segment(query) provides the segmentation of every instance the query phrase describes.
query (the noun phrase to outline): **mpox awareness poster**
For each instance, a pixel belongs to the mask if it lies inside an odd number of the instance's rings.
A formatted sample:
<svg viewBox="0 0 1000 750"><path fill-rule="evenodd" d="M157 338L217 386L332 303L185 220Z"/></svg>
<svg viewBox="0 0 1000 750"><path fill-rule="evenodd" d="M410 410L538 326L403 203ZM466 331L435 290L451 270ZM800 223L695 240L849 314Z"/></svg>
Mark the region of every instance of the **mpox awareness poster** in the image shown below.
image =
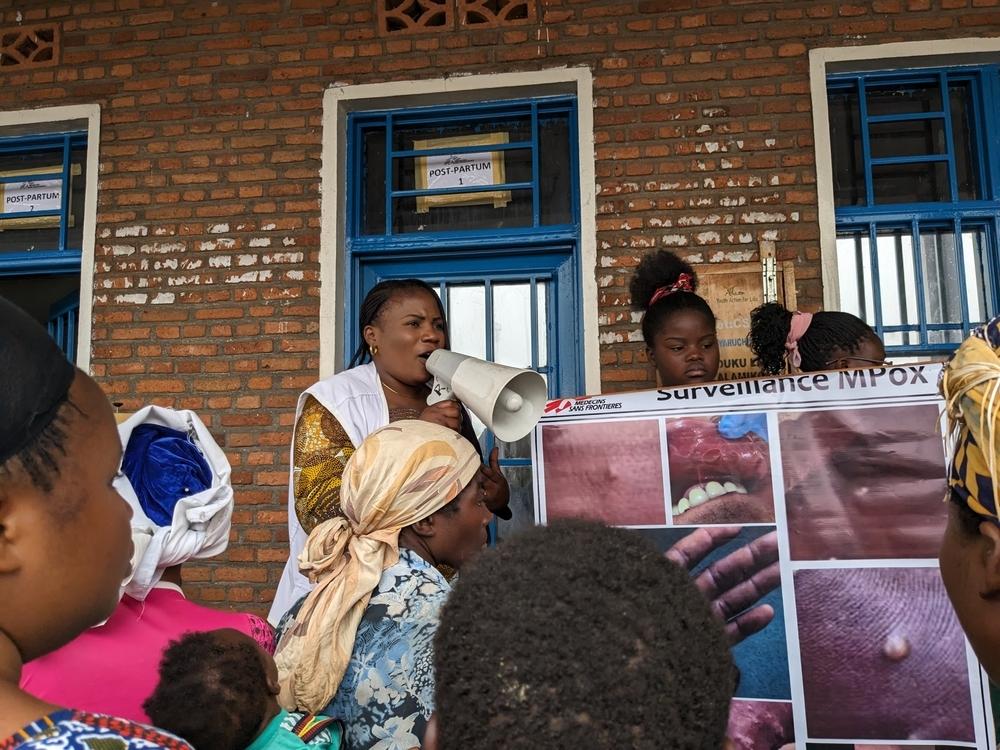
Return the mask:
<svg viewBox="0 0 1000 750"><path fill-rule="evenodd" d="M965 639L940 580L936 553L946 522L945 452L940 431L942 402L937 394L938 364L917 364L861 370L818 373L550 401L532 439L535 511L539 523L577 516L635 529L689 568L699 587L720 611L729 613L726 624L740 678L730 718L728 748L735 750L913 748L993 748L995 744L987 681Z"/></svg>

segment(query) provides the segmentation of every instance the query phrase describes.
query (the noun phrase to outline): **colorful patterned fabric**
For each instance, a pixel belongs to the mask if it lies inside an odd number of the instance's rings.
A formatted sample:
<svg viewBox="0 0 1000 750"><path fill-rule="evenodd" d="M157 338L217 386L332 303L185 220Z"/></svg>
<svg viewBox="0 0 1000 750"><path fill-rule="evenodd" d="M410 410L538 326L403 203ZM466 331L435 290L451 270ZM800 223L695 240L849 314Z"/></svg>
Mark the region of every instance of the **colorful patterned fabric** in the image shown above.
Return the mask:
<svg viewBox="0 0 1000 750"><path fill-rule="evenodd" d="M348 461L356 450L347 432L337 419L312 396L308 394L295 429L293 456L293 478L296 516L307 533L323 521L341 514L340 501L341 478ZM420 413L413 409L395 409L389 408L389 422L418 418Z"/></svg>
<svg viewBox="0 0 1000 750"><path fill-rule="evenodd" d="M419 745L434 707L433 641L438 625L440 611L451 589L441 573L411 550L401 547L398 562L384 572L359 624L352 654L338 691L323 713L341 719L344 725L344 747L350 750L408 750ZM294 623L295 607L279 627L279 635Z"/></svg>
<svg viewBox="0 0 1000 750"><path fill-rule="evenodd" d="M343 730L339 722L329 717L295 712L281 711L255 739L246 750L296 750L300 748L312 748L316 750L337 750L341 747Z"/></svg>
<svg viewBox="0 0 1000 750"><path fill-rule="evenodd" d="M445 427L420 420L402 420L371 433L352 456L344 472L341 497L344 516L324 521L311 532L299 560L300 568L316 585L299 611L295 623L279 640L276 659L281 679L280 703L285 707L317 711L328 703L336 691L352 652L358 625L381 574L398 560L399 530L429 516L454 499L479 471L479 455L466 438Z"/></svg>
<svg viewBox="0 0 1000 750"><path fill-rule="evenodd" d="M63 709L43 717L4 740L0 740L0 750L157 750L193 750L188 743L161 730L119 718L73 710Z"/></svg>
<svg viewBox="0 0 1000 750"><path fill-rule="evenodd" d="M960 346L943 370L939 386L946 403L950 431L955 443L950 470L949 483L954 498L965 503L978 515L997 521L1000 507L1000 316L979 328Z"/></svg>

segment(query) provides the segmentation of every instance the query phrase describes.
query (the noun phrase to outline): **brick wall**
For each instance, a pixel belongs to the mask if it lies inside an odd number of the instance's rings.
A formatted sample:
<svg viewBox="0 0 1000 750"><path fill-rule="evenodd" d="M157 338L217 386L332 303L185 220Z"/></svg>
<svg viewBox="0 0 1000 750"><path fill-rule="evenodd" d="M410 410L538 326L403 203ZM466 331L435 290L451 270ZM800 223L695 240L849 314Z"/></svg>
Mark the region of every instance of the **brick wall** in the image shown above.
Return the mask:
<svg viewBox="0 0 1000 750"><path fill-rule="evenodd" d="M594 72L599 297L602 377L606 391L651 386L651 373L627 305L628 277L643 252L669 247L698 262L753 259L759 240L775 240L780 258L796 260L801 305L818 307L821 293L808 59L809 48L997 34L1000 24L1000 0L873 0L866 2L695 0L527 0L526 18L503 25L463 16L445 0L444 25L382 35L375 0L277 0L198 2L103 0L48 2L0 4L0 27L55 27L57 51L51 62L0 67L0 110L95 102L102 106L101 163L93 332L93 371L111 398L128 411L148 401L199 410L230 456L237 499L232 546L223 561L187 566L188 587L201 600L265 610L286 554L285 499L290 428L297 393L314 381L318 368L319 184L322 94L327 85L438 77L448 72L491 73L585 64Z"/></svg>

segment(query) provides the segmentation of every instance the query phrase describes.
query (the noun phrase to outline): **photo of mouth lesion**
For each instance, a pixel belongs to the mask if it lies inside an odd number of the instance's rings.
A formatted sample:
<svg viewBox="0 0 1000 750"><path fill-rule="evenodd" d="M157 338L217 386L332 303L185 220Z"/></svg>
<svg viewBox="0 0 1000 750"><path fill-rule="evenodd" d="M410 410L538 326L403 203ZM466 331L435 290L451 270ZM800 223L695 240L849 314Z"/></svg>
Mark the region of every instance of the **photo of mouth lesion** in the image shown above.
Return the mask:
<svg viewBox="0 0 1000 750"><path fill-rule="evenodd" d="M686 417L667 419L666 424L672 515L674 525L773 523L775 519L768 427L766 413L746 414L729 414L719 417Z"/></svg>
<svg viewBox="0 0 1000 750"><path fill-rule="evenodd" d="M795 750L792 702L760 701L737 700L731 703L726 739L723 745L723 750Z"/></svg>
<svg viewBox="0 0 1000 750"><path fill-rule="evenodd" d="M800 560L916 558L936 558L942 530L947 520L944 450L938 429L939 407L931 404L789 413L779 414L779 431L791 557Z"/></svg>
<svg viewBox="0 0 1000 750"><path fill-rule="evenodd" d="M544 496L546 519L551 520L561 518L582 518L620 526L663 525L668 523L664 492L660 423L654 419L634 420L603 420L591 422L548 425L542 427L542 464L544 475Z"/></svg>
<svg viewBox="0 0 1000 750"><path fill-rule="evenodd" d="M874 568L798 570L794 574L797 626L807 730L810 739L863 741L944 743L976 741L965 639L936 568L922 568Z"/></svg>

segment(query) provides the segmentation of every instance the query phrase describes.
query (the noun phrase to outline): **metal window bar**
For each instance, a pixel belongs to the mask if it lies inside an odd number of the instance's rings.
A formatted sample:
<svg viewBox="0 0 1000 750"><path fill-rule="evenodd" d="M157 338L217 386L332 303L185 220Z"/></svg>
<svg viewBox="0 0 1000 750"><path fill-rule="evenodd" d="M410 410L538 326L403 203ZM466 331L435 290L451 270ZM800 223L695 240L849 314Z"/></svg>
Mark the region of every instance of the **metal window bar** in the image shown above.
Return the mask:
<svg viewBox="0 0 1000 750"><path fill-rule="evenodd" d="M914 258L914 272L916 284L916 289L919 330L919 346L929 346L927 323L926 295L920 232L919 221L914 217L910 223L911 241L911 246Z"/></svg>
<svg viewBox="0 0 1000 750"><path fill-rule="evenodd" d="M972 320L970 301L967 284L968 282L965 271L965 246L963 234L964 228L961 217L956 217L951 224L955 239L954 248L955 256L954 261L957 267L959 288L962 296L962 325L963 339L967 337L971 329L970 324Z"/></svg>
<svg viewBox="0 0 1000 750"><path fill-rule="evenodd" d="M865 81L865 77L859 77L857 83L857 90L859 101L859 115L861 126L862 160L864 165L865 177L866 205L871 207L874 203L874 196L871 163L871 150L868 124L867 97ZM876 306L877 316L880 317L880 305L879 296L876 290ZM873 263L873 272L877 264ZM873 255L873 261L877 260Z"/></svg>
<svg viewBox="0 0 1000 750"><path fill-rule="evenodd" d="M944 115L944 120L946 151L948 158L949 191L951 202L959 200L957 169L955 162L953 131L950 102L950 90L946 73L941 71L938 78L941 98Z"/></svg>

